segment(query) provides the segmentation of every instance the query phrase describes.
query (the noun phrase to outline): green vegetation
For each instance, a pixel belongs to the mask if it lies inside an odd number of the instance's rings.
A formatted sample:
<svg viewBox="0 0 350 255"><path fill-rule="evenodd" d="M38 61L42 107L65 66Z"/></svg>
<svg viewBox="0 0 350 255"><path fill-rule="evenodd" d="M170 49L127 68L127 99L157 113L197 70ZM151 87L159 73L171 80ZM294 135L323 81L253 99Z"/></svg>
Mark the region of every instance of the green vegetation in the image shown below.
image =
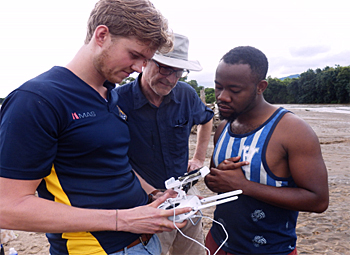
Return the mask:
<svg viewBox="0 0 350 255"><path fill-rule="evenodd" d="M120 86L133 81L136 79L132 77L128 77L124 79L119 85Z"/></svg>
<svg viewBox="0 0 350 255"><path fill-rule="evenodd" d="M268 87L264 93L264 96L267 101L274 104L346 104L350 103L350 66L342 67L338 65L334 68L328 66L321 70L319 68L315 70L310 69L300 75L299 78L291 78L281 79L268 77ZM196 80L187 81L187 77L179 79L182 81L186 82L194 88L200 97L200 91L204 89L205 95L206 103L210 104L215 102L215 92L214 88L204 88L203 86L199 86ZM136 80L132 77L127 77L120 85ZM4 98L0 98L0 104L2 104Z"/></svg>
<svg viewBox="0 0 350 255"><path fill-rule="evenodd" d="M198 84L196 80L193 80L187 81L187 77L183 78L179 78L181 79L179 80L187 83L195 89L199 97L200 95L200 91L204 89L205 95L205 97L206 103L210 104L215 102L215 92L214 88L205 88L202 86L198 86Z"/></svg>
<svg viewBox="0 0 350 255"><path fill-rule="evenodd" d="M295 78L291 79L289 78L282 80L275 78L268 77L268 87L264 93L264 97L268 102L278 104L346 104L350 103L350 66L342 67L338 65L334 68L326 67L322 70L318 68L315 71L311 69L301 74L299 78Z"/></svg>
<svg viewBox="0 0 350 255"><path fill-rule="evenodd" d="M322 70L318 68L315 71L311 69L305 72L300 74L299 78L287 78L282 80L278 78L274 78L268 77L268 87L264 93L264 96L267 101L274 104L346 104L350 103L350 66L344 67L338 65L334 68L326 67ZM199 86L196 80L187 81L186 78L179 79L186 82L196 90L198 95L200 95L200 90L204 89L205 93L206 103L215 103L215 92L214 88L204 88L203 86Z"/></svg>

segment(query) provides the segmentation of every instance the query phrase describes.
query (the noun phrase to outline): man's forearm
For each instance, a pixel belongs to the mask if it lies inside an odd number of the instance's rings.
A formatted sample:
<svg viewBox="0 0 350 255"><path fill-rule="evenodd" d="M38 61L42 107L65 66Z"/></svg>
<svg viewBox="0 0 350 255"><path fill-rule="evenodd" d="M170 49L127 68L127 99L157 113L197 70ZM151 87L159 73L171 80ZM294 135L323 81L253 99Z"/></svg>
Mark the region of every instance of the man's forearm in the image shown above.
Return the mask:
<svg viewBox="0 0 350 255"><path fill-rule="evenodd" d="M0 227L6 229L20 230L24 231L54 233L77 232L110 231L122 231L136 233L157 233L163 231L170 231L175 228L172 221L167 219L174 214L173 210L167 210L157 209L158 206L171 196L167 193L151 204L127 209L122 209L118 210L112 209L90 209L80 208L52 201L35 196L32 187L36 187L40 180L30 181L16 180L0 178ZM190 212L191 208L179 208L174 211L176 215ZM184 227L187 222L175 224L180 228ZM10 189L10 187L20 187L17 189Z"/></svg>
<svg viewBox="0 0 350 255"><path fill-rule="evenodd" d="M197 143L195 151L193 158L197 159L203 162L205 161L207 149L211 135L212 129L212 118L210 121L202 125L199 125L197 128Z"/></svg>
<svg viewBox="0 0 350 255"><path fill-rule="evenodd" d="M12 208L8 208L2 206L2 210L6 211L11 213L3 212L1 218L1 228L37 232L55 233L72 232L99 231L116 231L116 210L108 210L84 209L70 206L40 198L33 195L28 197L21 202L13 205L8 205Z"/></svg>
<svg viewBox="0 0 350 255"><path fill-rule="evenodd" d="M147 194L149 194L158 189L155 188L144 180L135 170L133 170L135 174L139 180L143 189L144 189Z"/></svg>

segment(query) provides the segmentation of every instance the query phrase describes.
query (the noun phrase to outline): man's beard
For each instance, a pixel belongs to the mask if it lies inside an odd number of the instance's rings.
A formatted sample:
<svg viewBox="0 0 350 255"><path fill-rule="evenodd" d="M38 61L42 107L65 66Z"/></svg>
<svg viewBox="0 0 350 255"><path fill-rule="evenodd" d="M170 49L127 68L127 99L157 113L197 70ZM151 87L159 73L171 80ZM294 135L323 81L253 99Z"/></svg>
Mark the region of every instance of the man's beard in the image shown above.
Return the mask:
<svg viewBox="0 0 350 255"><path fill-rule="evenodd" d="M122 80L120 78L116 77L114 71L111 69L107 68L106 64L104 63L110 58L109 54L108 49L106 50L105 50L99 55L94 58L93 62L94 66L100 75L104 77L107 80L112 83L120 83Z"/></svg>
<svg viewBox="0 0 350 255"><path fill-rule="evenodd" d="M232 122L237 119L237 117L241 114L239 113L233 113L227 117L223 116L219 110L219 116L220 120L226 120L228 122Z"/></svg>

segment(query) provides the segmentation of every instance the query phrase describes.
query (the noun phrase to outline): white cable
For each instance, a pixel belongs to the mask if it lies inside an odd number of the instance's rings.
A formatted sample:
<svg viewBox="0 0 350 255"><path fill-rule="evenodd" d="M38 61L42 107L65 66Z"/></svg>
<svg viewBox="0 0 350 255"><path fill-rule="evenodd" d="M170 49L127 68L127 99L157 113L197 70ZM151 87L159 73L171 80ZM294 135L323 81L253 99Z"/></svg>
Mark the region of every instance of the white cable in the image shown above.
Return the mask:
<svg viewBox="0 0 350 255"><path fill-rule="evenodd" d="M220 225L225 233L226 237L225 239L218 248L213 255L216 255L222 247L226 242L228 239L228 234L225 228L222 223L219 222L207 216L199 215L201 216L195 215L194 215L190 218L203 218L203 217L211 220L216 223ZM210 250L206 247L196 240L186 235L176 226L175 219L175 208L174 206L174 210L173 223L175 227L180 233L181 235L190 240L198 244L204 248L208 253L208 255L210 255ZM175 206L174 204L172 205Z"/></svg>
<svg viewBox="0 0 350 255"><path fill-rule="evenodd" d="M201 216L195 215L194 215L190 217L193 218L204 218L202 217L209 219L218 224L221 226L226 236L225 240L224 240L218 248L213 255L216 255L228 239L228 234L223 224L207 216L199 215ZM208 253L208 255L210 255L210 250L202 244L196 240L186 235L176 226L175 219L176 215L175 214L175 204L171 202L171 206L172 205L174 209L173 224L178 231L179 231L181 235L190 240L198 244L204 248ZM183 183L190 177L186 177L182 182L181 180L181 188L183 185Z"/></svg>
<svg viewBox="0 0 350 255"><path fill-rule="evenodd" d="M204 248L206 251L207 249L208 255L210 255L210 250L206 247L196 240L186 235L176 226L175 221L175 208L174 211L173 223L176 228L181 234L181 235L190 240L198 244Z"/></svg>
<svg viewBox="0 0 350 255"><path fill-rule="evenodd" d="M219 247L213 255L216 255L217 253L223 246L227 241L228 239L228 234L225 228L222 223L219 222L207 216L203 216L203 217L211 220L216 223L220 225L225 233L226 237L224 241L223 241Z"/></svg>

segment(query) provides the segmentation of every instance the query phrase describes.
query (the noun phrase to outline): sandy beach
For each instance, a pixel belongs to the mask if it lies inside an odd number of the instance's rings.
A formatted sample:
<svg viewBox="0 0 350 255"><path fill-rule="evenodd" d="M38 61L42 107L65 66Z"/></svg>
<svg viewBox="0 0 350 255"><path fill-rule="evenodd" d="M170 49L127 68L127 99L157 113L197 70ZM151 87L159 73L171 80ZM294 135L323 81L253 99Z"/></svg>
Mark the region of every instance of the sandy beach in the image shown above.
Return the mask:
<svg viewBox="0 0 350 255"><path fill-rule="evenodd" d="M338 111L329 112L331 111L317 109L313 106L301 105L283 105L288 109L292 111L309 123L319 137L323 155L328 171L330 198L330 202L328 210L321 214L301 212L298 220L297 231L298 238L297 247L299 254L325 254L329 255L338 254L350 254L350 149L350 120L349 105L344 106L345 110L340 107ZM34 254L45 255L49 255L49 246L44 233L34 233L30 232L14 231L16 237L4 244L6 255L10 247L14 247L20 255ZM204 197L214 195L205 186L202 180L196 185ZM206 164L208 166L213 149L212 139L207 152ZM196 139L196 135L191 135L190 144L190 152L192 155L195 145ZM213 217L213 212L215 208L208 208L202 211L205 216ZM205 234L210 229L211 221L203 218Z"/></svg>

